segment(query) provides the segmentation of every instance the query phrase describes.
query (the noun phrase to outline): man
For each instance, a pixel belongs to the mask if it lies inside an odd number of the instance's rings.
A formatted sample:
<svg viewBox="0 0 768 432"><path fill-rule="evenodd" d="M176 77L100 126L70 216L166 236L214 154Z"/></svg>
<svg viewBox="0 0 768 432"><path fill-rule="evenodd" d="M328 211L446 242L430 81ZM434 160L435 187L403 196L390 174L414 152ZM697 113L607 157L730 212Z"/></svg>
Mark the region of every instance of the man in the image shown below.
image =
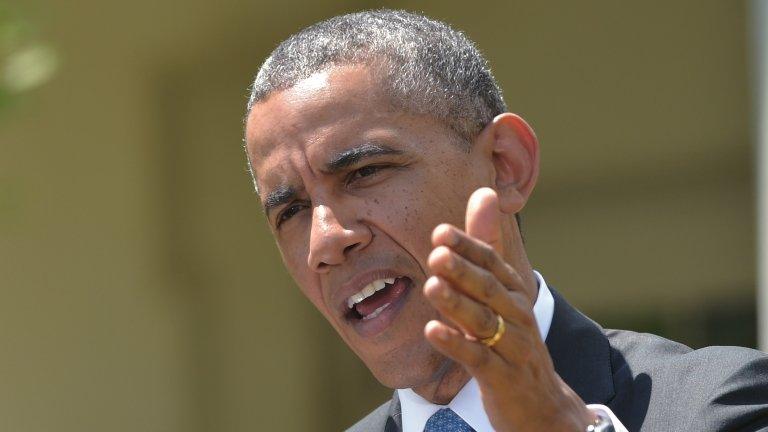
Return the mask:
<svg viewBox="0 0 768 432"><path fill-rule="evenodd" d="M253 84L246 123L246 150L253 179L287 269L300 288L383 385L397 389L392 399L351 428L356 431L582 431L586 430L677 431L768 431L768 357L757 351L739 348L710 348L697 351L657 337L622 331L605 331L569 306L532 268L527 259L517 217L532 193L539 171L539 146L534 132L522 118L507 111L502 95L482 56L464 35L437 21L406 12L382 10L341 16L310 26L282 43L263 64Z"/></svg>

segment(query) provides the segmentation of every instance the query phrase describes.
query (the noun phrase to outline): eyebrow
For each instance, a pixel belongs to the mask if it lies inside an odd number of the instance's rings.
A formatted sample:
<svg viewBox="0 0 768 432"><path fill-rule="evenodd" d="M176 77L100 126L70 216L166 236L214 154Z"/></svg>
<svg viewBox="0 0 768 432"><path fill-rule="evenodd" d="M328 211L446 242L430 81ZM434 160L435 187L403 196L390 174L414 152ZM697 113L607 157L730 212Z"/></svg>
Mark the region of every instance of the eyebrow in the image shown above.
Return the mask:
<svg viewBox="0 0 768 432"><path fill-rule="evenodd" d="M267 215L275 208L283 204L285 204L293 200L296 195L296 189L291 186L283 185L268 193L263 203L264 208Z"/></svg>
<svg viewBox="0 0 768 432"><path fill-rule="evenodd" d="M385 145L373 143L366 143L359 146L348 149L341 152L334 156L330 161L326 163L325 171L329 173L337 172L367 158L384 155L398 155L404 152L394 149Z"/></svg>
<svg viewBox="0 0 768 432"><path fill-rule="evenodd" d="M366 143L343 151L335 155L330 161L326 163L325 171L330 174L334 173L355 164L364 159L384 155L396 155L403 154L403 151L394 149L385 145L373 143ZM268 217L272 210L295 199L297 192L293 186L286 185L282 185L267 194L263 202L263 206Z"/></svg>

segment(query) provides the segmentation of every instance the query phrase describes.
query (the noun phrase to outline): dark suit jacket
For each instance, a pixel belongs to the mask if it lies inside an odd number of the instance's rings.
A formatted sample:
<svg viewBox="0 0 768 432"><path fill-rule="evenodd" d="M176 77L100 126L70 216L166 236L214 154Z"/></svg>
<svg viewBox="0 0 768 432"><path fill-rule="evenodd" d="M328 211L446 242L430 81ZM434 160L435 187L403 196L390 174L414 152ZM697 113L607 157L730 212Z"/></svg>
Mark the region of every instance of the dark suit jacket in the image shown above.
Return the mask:
<svg viewBox="0 0 768 432"><path fill-rule="evenodd" d="M694 351L681 344L652 335L619 330L603 329L571 306L557 293L551 290L556 302L553 320L546 342L558 375L588 404L598 403L608 406L630 432L685 432L768 432L768 355L752 349L733 347L710 347ZM348 430L355 432L401 432L400 404L395 391L393 399L382 405Z"/></svg>

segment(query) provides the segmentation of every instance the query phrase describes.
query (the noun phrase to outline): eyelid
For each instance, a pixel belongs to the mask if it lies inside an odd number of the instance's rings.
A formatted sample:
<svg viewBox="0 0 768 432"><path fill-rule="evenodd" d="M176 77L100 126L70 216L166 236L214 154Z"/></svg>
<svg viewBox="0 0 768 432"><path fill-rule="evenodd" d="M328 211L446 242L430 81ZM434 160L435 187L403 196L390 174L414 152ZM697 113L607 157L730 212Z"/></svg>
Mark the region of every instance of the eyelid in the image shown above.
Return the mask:
<svg viewBox="0 0 768 432"><path fill-rule="evenodd" d="M383 169L394 168L394 164L390 163L372 163L370 164L364 165L353 169L346 175L345 182L347 185L357 180L361 180L375 175L375 173L370 176L361 177L356 179L352 177L360 171L367 168L376 168L377 172L383 170Z"/></svg>
<svg viewBox="0 0 768 432"><path fill-rule="evenodd" d="M289 220L297 214L301 209L297 210L294 214L289 217L291 218L284 220L286 221L281 220L284 214L292 208L298 205L306 204L301 201L293 201L284 206L283 208L276 212L275 220L274 223L275 227L279 229L281 225Z"/></svg>

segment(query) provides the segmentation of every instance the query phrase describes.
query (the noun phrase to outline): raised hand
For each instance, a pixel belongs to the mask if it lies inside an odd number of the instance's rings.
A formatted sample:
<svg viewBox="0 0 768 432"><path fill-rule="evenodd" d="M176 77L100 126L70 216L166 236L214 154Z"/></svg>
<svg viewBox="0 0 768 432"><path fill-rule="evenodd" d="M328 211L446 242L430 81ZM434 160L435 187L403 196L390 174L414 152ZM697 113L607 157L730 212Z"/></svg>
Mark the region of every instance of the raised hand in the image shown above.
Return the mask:
<svg viewBox="0 0 768 432"><path fill-rule="evenodd" d="M461 365L477 380L481 389L484 407L496 431L583 431L594 417L581 400L555 373L547 348L541 338L533 312L534 290L525 287L523 277L502 258L503 248L502 215L495 190L483 187L474 192L468 202L466 217L466 232L447 224L437 226L432 235L433 250L428 259L428 266L433 275L425 282L424 293L433 306L451 322L431 321L425 326L425 337L435 348Z"/></svg>

